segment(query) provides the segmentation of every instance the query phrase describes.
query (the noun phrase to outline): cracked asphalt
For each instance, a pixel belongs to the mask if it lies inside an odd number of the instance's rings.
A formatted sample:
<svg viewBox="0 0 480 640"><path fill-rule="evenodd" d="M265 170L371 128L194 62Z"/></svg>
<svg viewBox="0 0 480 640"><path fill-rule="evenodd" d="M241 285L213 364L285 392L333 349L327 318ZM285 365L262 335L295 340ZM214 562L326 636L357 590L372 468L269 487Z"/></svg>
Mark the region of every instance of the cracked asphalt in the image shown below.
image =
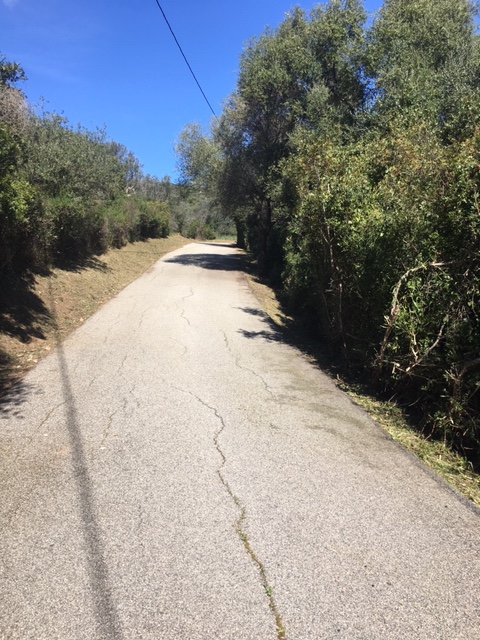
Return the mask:
<svg viewBox="0 0 480 640"><path fill-rule="evenodd" d="M247 285L234 247L194 243L168 255L91 318L31 372L0 407L0 638L7 640L147 639L170 640L313 640L317 639L374 640L475 640L480 637L480 513L391 440L326 377L274 331Z"/></svg>

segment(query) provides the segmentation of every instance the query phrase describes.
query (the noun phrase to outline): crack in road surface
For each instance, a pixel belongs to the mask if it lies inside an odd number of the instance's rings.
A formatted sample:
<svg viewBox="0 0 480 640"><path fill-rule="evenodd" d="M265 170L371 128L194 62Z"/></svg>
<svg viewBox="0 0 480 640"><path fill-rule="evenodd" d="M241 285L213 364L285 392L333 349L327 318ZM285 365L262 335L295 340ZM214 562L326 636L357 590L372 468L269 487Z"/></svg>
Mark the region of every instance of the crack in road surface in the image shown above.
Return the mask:
<svg viewBox="0 0 480 640"><path fill-rule="evenodd" d="M176 386L169 383L165 383L171 388L181 393L187 394L212 412L220 423L220 427L215 433L213 439L214 445L221 459L221 463L217 470L217 474L223 486L240 513L235 525L235 530L250 558L256 566L260 575L261 583L267 597L270 610L273 615L275 620L277 640L286 640L286 631L274 597L273 588L269 582L265 566L257 556L250 542L245 527L247 516L246 508L238 497L234 492L222 472L227 460L226 456L221 447L219 440L221 435L226 427L224 420L217 409L192 392Z"/></svg>
<svg viewBox="0 0 480 640"><path fill-rule="evenodd" d="M184 303L186 299L187 299L194 296L194 293L192 288L190 288L190 293L187 295L181 298L177 304L176 302L176 306L180 312L180 317L187 322L187 324L191 327L192 325L190 321L186 316L186 312L185 308L180 308L180 304Z"/></svg>
<svg viewBox="0 0 480 640"><path fill-rule="evenodd" d="M227 350L233 358L236 367L242 370L250 373L259 379L262 383L265 389L270 395L274 396L274 392L263 377L259 373L252 369L240 363L240 356L235 355L232 351L230 345L228 338L224 330L220 331L222 333Z"/></svg>
<svg viewBox="0 0 480 640"><path fill-rule="evenodd" d="M104 430L102 436L102 438L98 446L98 450L105 448L104 445L112 426L113 420L115 416L120 410L120 408L117 408L108 416L108 420L107 425ZM124 411L126 406L126 402L124 402L123 411Z"/></svg>
<svg viewBox="0 0 480 640"><path fill-rule="evenodd" d="M285 640L286 636L286 631L273 594L273 588L269 583L265 566L257 556L250 542L245 526L247 518L246 507L242 504L240 499L234 492L222 472L227 461L226 456L221 447L219 440L221 435L226 427L223 417L219 414L218 410L190 391L186 391L194 398L213 413L220 423L220 427L216 432L213 439L215 447L221 459L221 464L217 469L217 473L222 484L230 497L240 512L240 514L235 526L235 529L247 553L259 571L261 582L268 599L269 607L275 619L276 631L278 640Z"/></svg>

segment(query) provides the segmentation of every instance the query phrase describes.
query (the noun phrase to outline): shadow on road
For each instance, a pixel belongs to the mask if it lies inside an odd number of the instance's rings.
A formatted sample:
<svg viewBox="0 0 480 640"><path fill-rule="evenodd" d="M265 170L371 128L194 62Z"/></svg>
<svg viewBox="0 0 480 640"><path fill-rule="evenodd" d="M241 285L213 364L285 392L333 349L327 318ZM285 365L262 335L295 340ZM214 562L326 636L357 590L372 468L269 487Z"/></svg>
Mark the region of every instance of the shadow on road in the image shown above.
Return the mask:
<svg viewBox="0 0 480 640"><path fill-rule="evenodd" d="M73 472L78 498L78 504L81 515L86 552L86 561L91 590L93 607L100 638L107 640L122 640L123 634L120 621L113 602L111 584L105 553L104 545L96 511L92 481L89 472L77 409L66 358L57 325L55 314L53 314L57 335L57 355L65 407L66 428L70 439ZM54 308L52 296L52 309Z"/></svg>
<svg viewBox="0 0 480 640"><path fill-rule="evenodd" d="M78 507L80 512L86 553L86 564L90 586L93 611L100 637L104 640L123 640L124 636L113 601L111 585L102 535L95 506L93 486L89 471L73 389L55 312L48 312L55 333L57 346L55 353L58 363L65 409L65 425L70 442L73 473L78 499ZM1 399L0 406L0 417L7 419L10 415L21 417L21 406L35 390L35 386L21 381L15 383L15 372L12 368L11 358L4 351L0 350L0 391L8 389ZM27 317L24 325L18 328L17 333L25 330L25 336L32 335L36 313L43 314L47 311L32 298L32 315ZM54 297L49 282L49 292L51 303L51 310L55 309ZM9 329L4 321L0 326L4 331Z"/></svg>
<svg viewBox="0 0 480 640"><path fill-rule="evenodd" d="M205 242L200 242L197 244L203 244L209 246L228 247L232 248L236 248L237 246L236 242L228 241L223 242L219 241L203 241Z"/></svg>
<svg viewBox="0 0 480 640"><path fill-rule="evenodd" d="M261 320L268 328L263 330L255 331L251 331L243 329L239 329L238 332L246 338L249 339L264 339L273 342L286 342L285 336L272 321L269 317L263 310L252 307L238 307L236 308L250 315L260 318Z"/></svg>
<svg viewBox="0 0 480 640"><path fill-rule="evenodd" d="M250 315L251 315L262 318L263 319L269 324L270 320L268 316L263 310L251 307L235 307L238 309Z"/></svg>
<svg viewBox="0 0 480 640"><path fill-rule="evenodd" d="M186 266L192 266L210 270L229 271L245 271L245 265L242 256L234 254L228 255L206 254L185 254L166 259L164 262L178 264Z"/></svg>
<svg viewBox="0 0 480 640"><path fill-rule="evenodd" d="M66 427L68 431L72 454L72 463L83 527L83 534L85 543L87 567L92 594L92 601L97 624L101 637L107 640L121 640L123 636L121 625L114 606L108 568L105 557L105 551L102 536L94 503L94 493L90 476L76 407L63 347L59 342L57 349L57 355L61 377L66 410Z"/></svg>
<svg viewBox="0 0 480 640"><path fill-rule="evenodd" d="M261 331L249 331L242 329L237 331L246 338L251 339L256 339L261 338L273 342L285 342L282 335L277 332L273 332L265 330Z"/></svg>
<svg viewBox="0 0 480 640"><path fill-rule="evenodd" d="M26 402L30 394L34 393L34 385L28 384L21 380L15 380L14 376L7 375L6 379L3 378L1 365L0 368L0 417L6 419L10 416L22 417L20 408L23 403ZM2 357L2 353L0 351L0 361Z"/></svg>

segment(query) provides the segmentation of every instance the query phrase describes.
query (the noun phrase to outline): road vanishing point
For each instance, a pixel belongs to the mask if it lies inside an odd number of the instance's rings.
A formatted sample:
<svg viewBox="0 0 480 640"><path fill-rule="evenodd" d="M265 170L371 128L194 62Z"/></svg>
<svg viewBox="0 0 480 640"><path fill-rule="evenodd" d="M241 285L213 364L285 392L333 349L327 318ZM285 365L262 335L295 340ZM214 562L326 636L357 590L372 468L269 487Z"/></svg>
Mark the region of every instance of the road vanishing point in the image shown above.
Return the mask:
<svg viewBox="0 0 480 640"><path fill-rule="evenodd" d="M253 295L242 271L242 258L233 246L194 242L164 257L101 309L26 376L0 406L0 638L7 640L337 640L478 640L480 636L480 512L394 442L323 373L277 333Z"/></svg>

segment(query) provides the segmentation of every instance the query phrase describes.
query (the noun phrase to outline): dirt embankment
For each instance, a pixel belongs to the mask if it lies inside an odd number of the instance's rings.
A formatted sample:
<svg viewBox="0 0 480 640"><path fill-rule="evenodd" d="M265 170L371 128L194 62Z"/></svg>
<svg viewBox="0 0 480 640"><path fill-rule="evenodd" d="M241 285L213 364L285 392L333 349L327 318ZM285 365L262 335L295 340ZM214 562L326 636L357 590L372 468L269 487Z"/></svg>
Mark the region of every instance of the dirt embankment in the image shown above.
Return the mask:
<svg viewBox="0 0 480 640"><path fill-rule="evenodd" d="M79 326L106 302L117 294L165 254L192 241L175 234L165 239L156 239L132 243L120 249L114 249L101 256L93 257L80 264L73 264L61 269L56 268L46 275L31 274L1 283L0 290L0 394L7 390L67 335Z"/></svg>

